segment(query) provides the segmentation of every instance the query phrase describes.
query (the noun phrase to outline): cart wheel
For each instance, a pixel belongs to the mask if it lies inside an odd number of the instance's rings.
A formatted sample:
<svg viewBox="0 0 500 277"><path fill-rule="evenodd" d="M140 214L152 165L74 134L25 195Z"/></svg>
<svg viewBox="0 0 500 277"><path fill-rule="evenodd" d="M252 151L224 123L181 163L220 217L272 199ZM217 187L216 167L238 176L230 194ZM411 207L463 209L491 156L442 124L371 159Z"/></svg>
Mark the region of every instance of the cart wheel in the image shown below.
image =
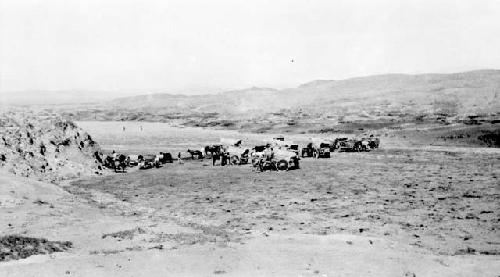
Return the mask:
<svg viewBox="0 0 500 277"><path fill-rule="evenodd" d="M288 162L285 160L281 160L276 163L276 166L279 171L280 170L287 170L288 168Z"/></svg>
<svg viewBox="0 0 500 277"><path fill-rule="evenodd" d="M238 165L240 162L240 160L238 156L236 155L232 155L234 156L231 156L230 160L232 165Z"/></svg>

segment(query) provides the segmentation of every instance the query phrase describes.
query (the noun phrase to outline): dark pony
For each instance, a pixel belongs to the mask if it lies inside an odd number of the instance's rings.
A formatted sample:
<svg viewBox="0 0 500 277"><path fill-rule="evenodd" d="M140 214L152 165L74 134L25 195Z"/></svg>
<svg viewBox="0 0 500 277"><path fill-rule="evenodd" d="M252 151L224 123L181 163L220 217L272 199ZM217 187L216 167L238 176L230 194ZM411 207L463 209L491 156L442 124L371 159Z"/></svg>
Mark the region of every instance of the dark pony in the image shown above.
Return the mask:
<svg viewBox="0 0 500 277"><path fill-rule="evenodd" d="M192 150L188 149L187 151L191 156L192 159L194 159L194 156L197 156L197 159L203 159L204 157L202 151L198 150Z"/></svg>
<svg viewBox="0 0 500 277"><path fill-rule="evenodd" d="M204 147L205 157L206 155L207 157L210 152L210 156L217 155L221 150L221 145L208 145Z"/></svg>

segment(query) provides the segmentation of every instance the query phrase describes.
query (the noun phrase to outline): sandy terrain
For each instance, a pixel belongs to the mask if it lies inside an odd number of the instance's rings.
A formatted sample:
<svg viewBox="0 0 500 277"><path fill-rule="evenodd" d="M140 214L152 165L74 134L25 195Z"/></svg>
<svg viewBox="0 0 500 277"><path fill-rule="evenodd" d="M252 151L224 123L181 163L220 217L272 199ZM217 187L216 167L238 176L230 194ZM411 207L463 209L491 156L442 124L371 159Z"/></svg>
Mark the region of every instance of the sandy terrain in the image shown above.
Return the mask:
<svg viewBox="0 0 500 277"><path fill-rule="evenodd" d="M68 252L34 256L21 260L0 263L0 276L219 276L400 276L494 276L500 269L500 262L496 256L474 255L440 255L422 248L402 243L390 237L378 237L365 234L342 234L317 235L298 232L277 232L270 230L254 230L252 234L241 236L226 235L223 228L214 227L207 219L195 224L159 214L157 210L131 204L104 193L94 192L90 205L78 197L65 192L55 185L2 175L0 182L1 195L5 196L2 201L1 222L9 222L10 226L2 223L0 233L17 233L30 236L72 241L75 245ZM45 205L36 204L37 200L50 203Z"/></svg>
<svg viewBox="0 0 500 277"><path fill-rule="evenodd" d="M95 177L54 185L0 173L0 234L16 234L58 241L70 241L74 244L68 251L46 255L35 255L24 259L0 263L0 276L288 276L497 276L500 271L499 207L500 189L498 180L500 153L494 149L474 148L410 147L402 141L386 141L387 147L367 153L335 153L331 159L303 159L300 171L255 173L250 166L212 167L208 160L169 164L159 169ZM138 132L125 137L130 144L114 141L134 152L135 142L158 140L153 150L183 147L184 130L174 134L179 140L171 145L167 138L173 134L144 137ZM189 143L202 143L216 138L220 133L190 138ZM99 141L107 135L87 130ZM108 131L108 142L119 137L116 132ZM103 149L111 146L104 140Z"/></svg>

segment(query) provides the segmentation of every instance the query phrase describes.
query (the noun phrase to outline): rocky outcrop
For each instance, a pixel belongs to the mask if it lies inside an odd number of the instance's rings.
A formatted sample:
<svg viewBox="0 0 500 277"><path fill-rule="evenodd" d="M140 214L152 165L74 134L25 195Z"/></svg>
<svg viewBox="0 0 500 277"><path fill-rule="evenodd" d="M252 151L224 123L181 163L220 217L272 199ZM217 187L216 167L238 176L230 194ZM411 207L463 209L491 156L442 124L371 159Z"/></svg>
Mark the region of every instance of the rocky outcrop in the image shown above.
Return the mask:
<svg viewBox="0 0 500 277"><path fill-rule="evenodd" d="M40 180L55 182L82 176L101 174L102 169L100 156L101 150L98 144L93 140L91 136L70 121L66 120L55 114L50 114L21 109L0 112L0 167L4 167L13 174L28 177L33 177Z"/></svg>

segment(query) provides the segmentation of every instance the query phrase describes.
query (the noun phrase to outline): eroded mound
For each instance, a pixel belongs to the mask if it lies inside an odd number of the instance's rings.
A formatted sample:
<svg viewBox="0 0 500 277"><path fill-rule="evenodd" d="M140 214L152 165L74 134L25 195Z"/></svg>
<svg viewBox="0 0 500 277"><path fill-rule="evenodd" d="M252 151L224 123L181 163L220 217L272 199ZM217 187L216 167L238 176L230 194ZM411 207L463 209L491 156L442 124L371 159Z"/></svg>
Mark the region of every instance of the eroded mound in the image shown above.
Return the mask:
<svg viewBox="0 0 500 277"><path fill-rule="evenodd" d="M98 153L102 152L99 145L85 132L70 121L61 118L57 115L23 110L19 110L0 113L0 165L16 175L35 178L52 182L82 176L86 176L100 173L102 169Z"/></svg>
<svg viewBox="0 0 500 277"><path fill-rule="evenodd" d="M49 241L43 238L38 238L26 237L15 235L11 235L9 236L0 237L0 262L12 260L23 259L33 255L42 254L50 254L56 252L62 252L67 250L72 247L72 242L68 241Z"/></svg>

